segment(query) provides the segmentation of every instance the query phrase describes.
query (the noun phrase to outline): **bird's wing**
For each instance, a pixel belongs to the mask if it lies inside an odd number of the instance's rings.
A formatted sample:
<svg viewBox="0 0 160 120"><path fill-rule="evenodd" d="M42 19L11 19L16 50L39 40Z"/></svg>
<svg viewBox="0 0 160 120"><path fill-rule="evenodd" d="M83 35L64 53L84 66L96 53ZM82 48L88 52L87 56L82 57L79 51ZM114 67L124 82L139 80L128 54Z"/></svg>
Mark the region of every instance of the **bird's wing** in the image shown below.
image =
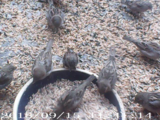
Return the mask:
<svg viewBox="0 0 160 120"><path fill-rule="evenodd" d="M140 7L136 4L138 3L134 2L130 4L129 3L129 8L132 9L132 12L138 12L138 11Z"/></svg>
<svg viewBox="0 0 160 120"><path fill-rule="evenodd" d="M0 89L3 89L4 88L11 83L12 79L12 76L6 75L5 73L1 72L0 77L1 75L0 80Z"/></svg>
<svg viewBox="0 0 160 120"><path fill-rule="evenodd" d="M6 74L3 72L1 72L0 75L0 85L4 84L5 82L6 84L6 78L5 80Z"/></svg>
<svg viewBox="0 0 160 120"><path fill-rule="evenodd" d="M70 57L69 53L70 54L68 51L65 55L65 62L68 68L69 67L70 68L71 67L70 62L71 57Z"/></svg>
<svg viewBox="0 0 160 120"><path fill-rule="evenodd" d="M50 51L48 51L44 53L44 64L47 72L51 70L52 64L52 55Z"/></svg>
<svg viewBox="0 0 160 120"><path fill-rule="evenodd" d="M140 7L139 8L143 7L143 3L139 0L135 1L135 3L136 7Z"/></svg>
<svg viewBox="0 0 160 120"><path fill-rule="evenodd" d="M52 56L51 51L46 51L42 50L44 51L40 52L40 54L39 54L34 62L34 64L32 69L33 71L34 67L38 64L41 64L45 66L47 72L51 70L52 60Z"/></svg>
<svg viewBox="0 0 160 120"><path fill-rule="evenodd" d="M109 72L108 68L104 67L101 71L99 75L99 78L102 79L104 78L107 79L110 77L110 70Z"/></svg>
<svg viewBox="0 0 160 120"><path fill-rule="evenodd" d="M42 61L43 61L44 50L42 50L37 57L35 61L35 62Z"/></svg>
<svg viewBox="0 0 160 120"><path fill-rule="evenodd" d="M152 49L158 50L156 51L160 51L160 47L157 43L153 42L149 42L148 44L154 48Z"/></svg>
<svg viewBox="0 0 160 120"><path fill-rule="evenodd" d="M63 101L63 107L67 108L70 108L72 105L74 101L73 93L74 92L70 91L65 95L64 94ZM68 106L69 107L67 107L67 106Z"/></svg>
<svg viewBox="0 0 160 120"><path fill-rule="evenodd" d="M71 64L70 62L71 66L76 66L78 63L78 57L76 53L70 53L70 58Z"/></svg>
<svg viewBox="0 0 160 120"><path fill-rule="evenodd" d="M156 109L156 108L160 108L160 93L157 93L153 94L153 95L149 97L149 103L152 107Z"/></svg>
<svg viewBox="0 0 160 120"><path fill-rule="evenodd" d="M153 48L147 43L149 42L137 42L136 45L140 50L149 51L147 52L152 52L153 50Z"/></svg>
<svg viewBox="0 0 160 120"><path fill-rule="evenodd" d="M63 22L64 20L65 15L63 11L60 11L60 15L62 19Z"/></svg>
<svg viewBox="0 0 160 120"><path fill-rule="evenodd" d="M65 57L66 59L66 54L64 54L63 59L63 65L66 66L66 64Z"/></svg>
<svg viewBox="0 0 160 120"><path fill-rule="evenodd" d="M100 80L104 80L105 79L107 83L108 81L109 85L110 83L113 88L117 80L117 76L116 71L112 66L107 66L109 67L104 67L101 72L100 71L98 83L105 82Z"/></svg>
<svg viewBox="0 0 160 120"><path fill-rule="evenodd" d="M41 51L37 57L36 58L33 65L32 69L33 71L34 67L38 65L39 64L44 64L44 58L43 60L44 51Z"/></svg>

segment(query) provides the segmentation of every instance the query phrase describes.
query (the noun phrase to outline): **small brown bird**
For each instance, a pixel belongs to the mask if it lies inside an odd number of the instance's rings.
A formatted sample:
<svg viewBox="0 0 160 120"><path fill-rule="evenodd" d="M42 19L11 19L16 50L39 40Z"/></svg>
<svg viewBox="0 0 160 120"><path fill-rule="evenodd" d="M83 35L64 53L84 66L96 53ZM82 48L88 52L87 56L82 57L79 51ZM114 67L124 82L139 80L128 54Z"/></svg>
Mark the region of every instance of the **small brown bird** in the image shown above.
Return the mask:
<svg viewBox="0 0 160 120"><path fill-rule="evenodd" d="M81 85L74 86L71 90L67 91L62 95L58 101L58 103L56 109L54 109L54 114L55 112L58 117L62 112L67 113L69 112L70 113L76 109L80 104L83 98L85 91L87 87L92 81L96 79L97 78L93 75L89 76Z"/></svg>
<svg viewBox="0 0 160 120"><path fill-rule="evenodd" d="M56 6L60 6L62 4L62 0L37 0L40 2L45 2L46 3L53 2L53 5Z"/></svg>
<svg viewBox="0 0 160 120"><path fill-rule="evenodd" d="M151 10L152 9L152 5L149 1L139 0L126 0L125 4L127 5L131 13L137 16L142 13L148 10Z"/></svg>
<svg viewBox="0 0 160 120"><path fill-rule="evenodd" d="M135 98L135 101L133 102L141 104L144 108L153 113L160 113L160 92L154 93L141 92L137 94Z"/></svg>
<svg viewBox="0 0 160 120"><path fill-rule="evenodd" d="M72 49L68 48L67 52L64 54L63 61L63 67L66 67L70 69L71 70L75 70L78 63L78 57L77 53L75 53Z"/></svg>
<svg viewBox="0 0 160 120"><path fill-rule="evenodd" d="M58 6L62 5L62 0L53 0L54 4L54 5Z"/></svg>
<svg viewBox="0 0 160 120"><path fill-rule="evenodd" d="M139 49L143 57L144 56L145 56L153 60L156 60L160 58L160 47L157 43L151 42L140 42L136 40L134 40L134 39L130 37L125 35L123 38L123 39L131 42L135 44Z"/></svg>
<svg viewBox="0 0 160 120"><path fill-rule="evenodd" d="M98 81L97 80L99 91L102 95L103 94L107 93L107 92L112 90L114 87L117 80L116 64L115 59L115 49L111 47L110 50L109 61L108 59L107 63L104 68L100 71Z"/></svg>
<svg viewBox="0 0 160 120"><path fill-rule="evenodd" d="M48 27L52 29L53 31L53 32L57 33L59 28L64 28L64 24L63 26L64 20L64 13L59 9L55 7L54 8L54 4L52 0L50 0L49 3L49 10L47 12L46 16L48 23Z"/></svg>
<svg viewBox="0 0 160 120"><path fill-rule="evenodd" d="M7 63L4 67L3 66L0 70L0 90L4 88L10 84L13 78L13 73L16 68L16 67L11 64L9 64L8 60Z"/></svg>
<svg viewBox="0 0 160 120"><path fill-rule="evenodd" d="M46 49L41 52L36 59L33 66L32 71L33 79L33 83L37 82L36 81L44 79L47 75L48 77L49 72L52 68L52 55L51 50L53 43L54 40L50 40L47 45Z"/></svg>

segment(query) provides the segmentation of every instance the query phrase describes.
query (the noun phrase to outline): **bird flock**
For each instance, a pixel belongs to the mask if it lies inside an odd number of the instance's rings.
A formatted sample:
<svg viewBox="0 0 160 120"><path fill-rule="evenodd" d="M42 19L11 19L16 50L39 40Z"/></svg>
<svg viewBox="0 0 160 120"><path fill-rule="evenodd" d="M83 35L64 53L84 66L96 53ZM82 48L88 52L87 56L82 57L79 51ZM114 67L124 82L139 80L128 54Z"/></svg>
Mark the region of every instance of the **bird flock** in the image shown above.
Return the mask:
<svg viewBox="0 0 160 120"><path fill-rule="evenodd" d="M87 87L92 81L96 79L95 75L90 75L81 85L77 86L74 86L70 91L66 91L60 98L56 107L53 111L57 114L61 114L63 112L69 112L74 110L78 107L82 100L85 91ZM117 75L117 71L115 58L116 52L114 46L110 47L108 60L101 71L99 72L99 76L97 82L99 91L102 95L114 89L116 82L118 78ZM37 81L42 80L47 77L52 69L52 55L51 51L54 40L55 39L51 39L47 44L46 49L39 53L35 60L32 68L33 84L36 84ZM41 2L48 2L49 4L48 10L46 16L48 24L48 28L52 30L54 34L60 33L60 29L65 29L64 22L65 13L57 6L62 6L62 1L60 0L38 0ZM138 41L131 37L124 34L123 39L133 43L136 45L140 52L142 56L144 56L150 59L159 61L160 55L160 47L157 43L153 42ZM160 113L160 92L154 92L150 93L146 92L139 92L135 97L135 103L139 103L140 104L146 109L151 112L156 113ZM131 13L134 17L138 18L142 17L144 12L152 9L152 5L149 1L137 0L122 0L121 3L126 5L127 7L127 12ZM8 61L7 64L0 69L0 90L4 88L8 85L9 85L13 78L13 73L16 68ZM71 48L67 48L67 52L64 54L63 61L63 67L65 67L70 71L75 70L79 60L78 59L78 55Z"/></svg>

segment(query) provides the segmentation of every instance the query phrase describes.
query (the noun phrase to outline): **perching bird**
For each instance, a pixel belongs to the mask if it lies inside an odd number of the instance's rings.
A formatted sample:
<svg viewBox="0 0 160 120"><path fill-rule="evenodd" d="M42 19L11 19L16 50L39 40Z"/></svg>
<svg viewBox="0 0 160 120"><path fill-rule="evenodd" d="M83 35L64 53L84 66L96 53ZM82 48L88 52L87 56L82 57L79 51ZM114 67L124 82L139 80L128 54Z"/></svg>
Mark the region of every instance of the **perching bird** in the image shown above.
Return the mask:
<svg viewBox="0 0 160 120"><path fill-rule="evenodd" d="M46 16L48 23L48 28L51 28L55 34L56 33L57 33L59 28L64 28L64 24L63 26L64 20L64 13L59 9L55 7L54 7L53 3L54 4L52 0L50 0L49 3L49 10L47 12Z"/></svg>
<svg viewBox="0 0 160 120"><path fill-rule="evenodd" d="M53 0L54 4L54 5L58 6L62 5L62 0Z"/></svg>
<svg viewBox="0 0 160 120"><path fill-rule="evenodd" d="M143 57L144 56L145 56L151 59L156 60L160 58L160 47L157 43L151 42L140 42L136 40L134 40L134 39L130 37L125 35L123 38L123 39L131 42L135 44L139 49Z"/></svg>
<svg viewBox="0 0 160 120"><path fill-rule="evenodd" d="M160 92L154 93L141 92L137 94L135 98L135 101L133 102L141 104L144 108L153 113L160 113Z"/></svg>
<svg viewBox="0 0 160 120"><path fill-rule="evenodd" d="M125 4L128 6L130 12L137 16L142 13L148 10L151 10L152 9L152 5L149 1L139 0L126 0Z"/></svg>
<svg viewBox="0 0 160 120"><path fill-rule="evenodd" d="M39 0L37 1L41 2L50 3L48 2L52 1L54 6L58 6L62 4L62 0Z"/></svg>
<svg viewBox="0 0 160 120"><path fill-rule="evenodd" d="M114 87L117 80L117 73L116 69L115 54L115 49L111 47L110 49L110 53L109 58L107 62L107 63L104 68L100 71L98 80L97 80L99 92L102 94L108 93L107 92L112 90Z"/></svg>
<svg viewBox="0 0 160 120"><path fill-rule="evenodd" d="M41 52L36 59L33 66L32 71L33 79L33 83L37 82L36 81L44 79L47 75L48 77L49 72L52 68L52 55L51 50L53 43L54 40L50 40L47 44L47 45L46 49Z"/></svg>
<svg viewBox="0 0 160 120"><path fill-rule="evenodd" d="M67 91L62 95L58 101L57 107L54 109L54 113L56 113L56 116L59 116L62 112L67 113L69 112L70 113L74 111L80 104L82 100L86 89L88 85L90 85L91 82L97 78L93 75L89 76L81 85L74 86L71 90Z"/></svg>
<svg viewBox="0 0 160 120"><path fill-rule="evenodd" d="M68 48L67 52L64 54L63 61L63 67L66 67L70 70L75 70L78 63L78 57L77 53L75 53L72 49Z"/></svg>
<svg viewBox="0 0 160 120"><path fill-rule="evenodd" d="M10 65L8 61L6 62L8 62L5 66L0 69L0 90L4 88L10 84L13 78L13 73L16 68L16 67L11 64Z"/></svg>

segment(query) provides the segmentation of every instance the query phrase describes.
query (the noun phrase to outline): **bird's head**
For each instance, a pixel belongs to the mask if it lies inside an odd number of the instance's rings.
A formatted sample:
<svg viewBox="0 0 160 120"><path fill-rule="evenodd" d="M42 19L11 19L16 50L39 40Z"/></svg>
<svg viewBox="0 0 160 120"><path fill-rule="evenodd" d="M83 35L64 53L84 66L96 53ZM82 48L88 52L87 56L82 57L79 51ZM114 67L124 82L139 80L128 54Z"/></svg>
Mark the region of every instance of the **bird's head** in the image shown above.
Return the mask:
<svg viewBox="0 0 160 120"><path fill-rule="evenodd" d="M148 9L152 10L153 7L151 3L150 2L146 3L148 8Z"/></svg>
<svg viewBox="0 0 160 120"><path fill-rule="evenodd" d="M133 0L126 0L125 4L129 6L133 4Z"/></svg>
<svg viewBox="0 0 160 120"><path fill-rule="evenodd" d="M134 101L136 103L142 104L145 98L146 94L142 92L141 92L137 94Z"/></svg>
<svg viewBox="0 0 160 120"><path fill-rule="evenodd" d="M59 15L54 15L51 20L52 20L53 25L57 28L59 28L61 24L62 20L61 16Z"/></svg>
<svg viewBox="0 0 160 120"><path fill-rule="evenodd" d="M110 82L109 82L106 80L101 80L98 84L99 92L102 94L104 94L111 90L111 87Z"/></svg>
<svg viewBox="0 0 160 120"><path fill-rule="evenodd" d="M33 76L33 81L35 84L36 81L44 79L46 76L46 70L42 67L35 67L33 70L33 74L32 72Z"/></svg>
<svg viewBox="0 0 160 120"><path fill-rule="evenodd" d="M11 73L16 69L16 67L9 63L5 65L3 69L4 69L4 71Z"/></svg>
<svg viewBox="0 0 160 120"><path fill-rule="evenodd" d="M67 51L70 52L74 52L73 48L69 48L68 46Z"/></svg>

